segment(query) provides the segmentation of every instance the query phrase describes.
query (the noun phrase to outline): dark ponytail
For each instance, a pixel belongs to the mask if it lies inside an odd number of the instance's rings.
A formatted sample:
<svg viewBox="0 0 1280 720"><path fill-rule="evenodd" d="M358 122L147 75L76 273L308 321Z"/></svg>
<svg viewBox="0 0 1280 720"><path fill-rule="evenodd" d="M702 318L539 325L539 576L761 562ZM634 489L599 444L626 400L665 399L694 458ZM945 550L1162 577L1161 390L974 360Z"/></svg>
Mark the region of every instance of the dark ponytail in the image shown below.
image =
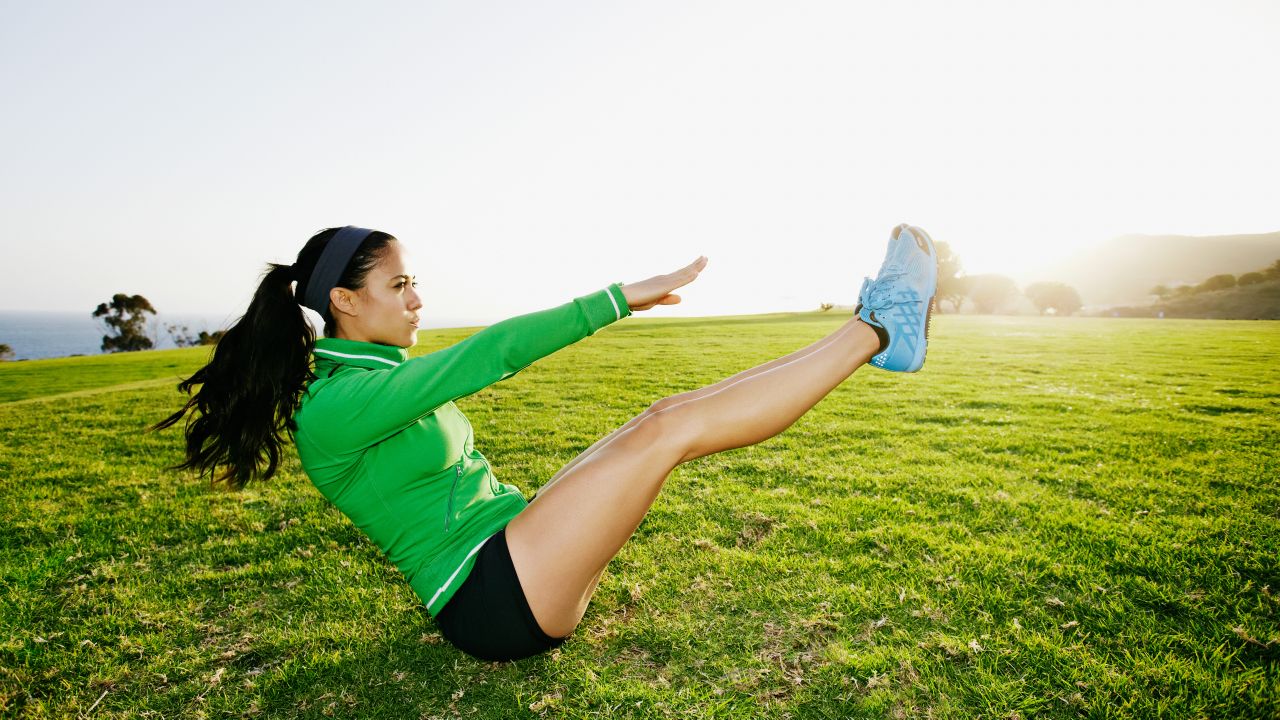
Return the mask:
<svg viewBox="0 0 1280 720"><path fill-rule="evenodd" d="M257 476L266 481L277 471L286 434L291 441L297 428L293 417L299 406L304 388L316 378L310 364L316 336L297 299L306 296L306 283L327 243L338 229L332 227L313 236L299 253L293 266L270 263L245 314L218 340L208 364L176 387L190 396L183 408L150 428L153 432L176 424L192 407L200 410L186 421L186 461L168 470L196 469L201 476L209 473L211 485L221 481L236 491ZM339 278L337 285L354 291L364 287L367 274L381 258L393 236L376 230L364 239ZM324 336L332 336L337 332L334 319L325 317ZM193 396L191 392L195 385L202 386ZM294 280L299 286L291 291Z"/></svg>

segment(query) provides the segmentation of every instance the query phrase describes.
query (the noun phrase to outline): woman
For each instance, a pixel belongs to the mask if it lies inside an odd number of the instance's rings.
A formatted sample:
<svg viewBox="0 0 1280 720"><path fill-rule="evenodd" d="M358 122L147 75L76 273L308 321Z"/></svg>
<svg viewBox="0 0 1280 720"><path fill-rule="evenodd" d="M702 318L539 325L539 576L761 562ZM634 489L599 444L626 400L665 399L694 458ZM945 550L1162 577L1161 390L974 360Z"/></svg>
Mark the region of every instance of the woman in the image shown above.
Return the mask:
<svg viewBox="0 0 1280 720"><path fill-rule="evenodd" d="M278 466L285 434L295 441L303 469L316 487L374 541L406 578L450 642L480 660L513 660L541 653L564 642L581 620L605 567L636 530L672 469L691 459L760 442L782 432L865 362L893 371L917 371L923 362L936 280L936 256L928 234L902 224L892 231L886 260L876 280L865 279L855 316L836 331L807 347L712 385L659 400L575 458L526 501L518 488L498 482L484 456L473 447L472 427L453 401L515 374L528 365L637 311L681 301L675 290L693 281L706 266L705 256L672 273L633 283L612 285L559 306L507 319L442 350L409 359L406 349L416 343L422 305L403 244L386 233L351 226L326 230L309 239L292 266L271 264L244 316L221 338L208 364L177 386L184 393L201 386L184 407L152 429L173 425L192 407L201 411L186 422L186 462L171 469L195 469L238 490L253 477L270 478ZM325 337L316 340L299 304L323 316Z"/></svg>

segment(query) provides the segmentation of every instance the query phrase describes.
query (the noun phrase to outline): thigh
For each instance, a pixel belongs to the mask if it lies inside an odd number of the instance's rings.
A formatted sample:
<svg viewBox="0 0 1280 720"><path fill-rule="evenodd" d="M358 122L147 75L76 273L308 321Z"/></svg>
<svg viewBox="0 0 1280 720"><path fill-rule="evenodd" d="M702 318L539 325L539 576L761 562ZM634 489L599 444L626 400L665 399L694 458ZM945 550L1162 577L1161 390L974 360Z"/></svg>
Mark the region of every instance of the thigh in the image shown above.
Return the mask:
<svg viewBox="0 0 1280 720"><path fill-rule="evenodd" d="M599 575L634 532L654 501L670 471L680 462L688 444L679 419L671 413L681 406L668 411L649 415L563 474L554 486L538 491L537 498L507 525L511 556L534 613L545 630L554 635L567 634L578 624Z"/></svg>
<svg viewBox="0 0 1280 720"><path fill-rule="evenodd" d="M479 552L471 573L436 617L436 621L443 635L455 646L476 658L491 661L515 660L542 653L563 643L566 637L550 637L541 630L529 606L510 558L504 529L490 538Z"/></svg>

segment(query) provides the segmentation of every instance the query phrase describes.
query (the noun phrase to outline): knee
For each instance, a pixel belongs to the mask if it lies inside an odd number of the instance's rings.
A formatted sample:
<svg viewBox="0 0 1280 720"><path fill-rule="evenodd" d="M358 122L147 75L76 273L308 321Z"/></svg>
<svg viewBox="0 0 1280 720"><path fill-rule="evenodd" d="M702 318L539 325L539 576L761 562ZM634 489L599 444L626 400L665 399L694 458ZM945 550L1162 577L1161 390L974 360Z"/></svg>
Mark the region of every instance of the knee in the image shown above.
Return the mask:
<svg viewBox="0 0 1280 720"><path fill-rule="evenodd" d="M683 393L662 398L654 402L644 411L646 415L651 415L656 414L687 401L689 398Z"/></svg>
<svg viewBox="0 0 1280 720"><path fill-rule="evenodd" d="M665 397L654 402L644 410L643 414L647 416L652 416L661 412L671 406L672 402L672 397Z"/></svg>
<svg viewBox="0 0 1280 720"><path fill-rule="evenodd" d="M691 443L699 436L696 413L680 411L679 407L686 402L686 398L677 395L661 399L651 404L642 415L642 419L637 428L636 438L639 443L650 446L660 445L678 451L682 457L689 448Z"/></svg>

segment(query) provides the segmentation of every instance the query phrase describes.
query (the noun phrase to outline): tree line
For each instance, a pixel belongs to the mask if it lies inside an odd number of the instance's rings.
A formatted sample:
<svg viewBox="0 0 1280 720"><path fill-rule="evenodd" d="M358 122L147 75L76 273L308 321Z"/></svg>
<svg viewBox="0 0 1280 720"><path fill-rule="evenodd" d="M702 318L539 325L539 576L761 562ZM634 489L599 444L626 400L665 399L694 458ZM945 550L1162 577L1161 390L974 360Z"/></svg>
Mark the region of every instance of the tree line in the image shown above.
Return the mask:
<svg viewBox="0 0 1280 720"><path fill-rule="evenodd" d="M1068 284L1052 281L1033 282L1021 290L1013 279L999 274L962 275L962 262L946 242L935 243L939 263L938 294L941 299L951 303L954 312L960 312L966 300L971 301L978 311L985 314L994 313L1023 297L1030 301L1041 315L1071 315L1080 310L1083 305L1078 292Z"/></svg>

